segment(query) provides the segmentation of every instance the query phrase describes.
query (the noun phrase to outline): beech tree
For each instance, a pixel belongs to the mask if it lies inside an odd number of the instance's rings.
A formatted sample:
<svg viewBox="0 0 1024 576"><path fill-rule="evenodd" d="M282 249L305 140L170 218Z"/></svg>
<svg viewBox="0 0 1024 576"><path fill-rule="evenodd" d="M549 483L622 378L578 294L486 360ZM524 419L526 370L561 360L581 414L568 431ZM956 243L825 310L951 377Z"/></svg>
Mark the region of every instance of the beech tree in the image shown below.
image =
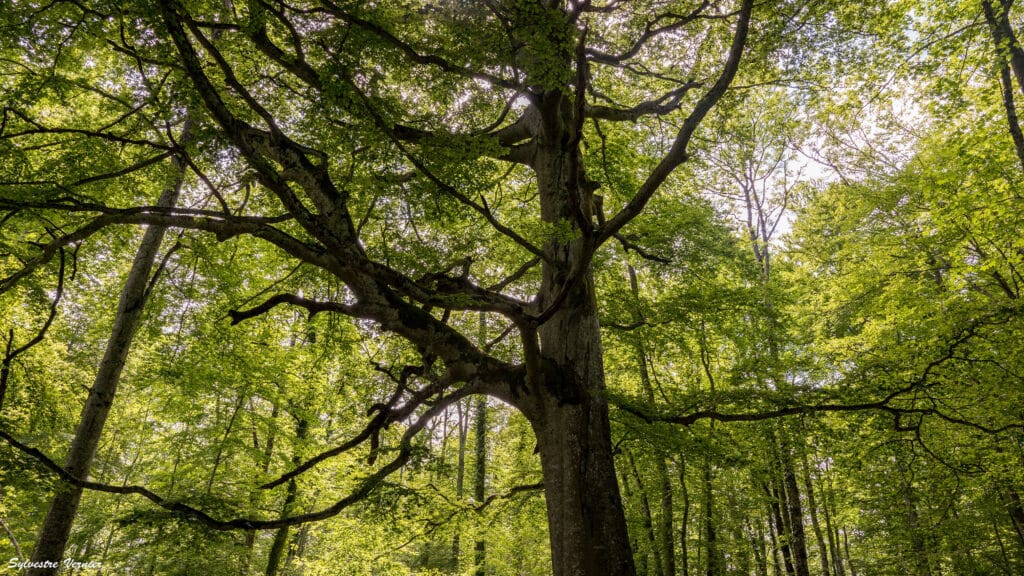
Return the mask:
<svg viewBox="0 0 1024 576"><path fill-rule="evenodd" d="M49 146L70 136L83 147L98 146L109 166L84 166L69 179L25 159L16 194L3 200L14 219L61 220L54 239L41 242L3 287L49 264L58 252L110 226L141 224L209 232L222 242L250 236L339 282L323 299L282 292L253 307L229 311L236 324L282 305L347 316L403 338L420 360L394 370L394 391L372 410L363 432L273 482L284 483L330 455L368 443L376 453L383 428L412 419L395 452L349 496L320 511L276 519L222 519L206 511L186 510L217 529L274 528L329 517L360 499L410 459L412 438L438 413L465 396L487 394L515 406L531 422L541 459L555 574L634 574L634 569L614 470L593 270L595 256L612 243L633 247L628 228L686 160L691 139L737 75L750 34L753 1L736 3L594 5L589 2L426 3L404 7L339 3L222 5L161 2L151 5L58 4L39 8L20 22L25 34L50 26L53 34L34 43L29 55L58 74L30 66L19 79L17 104L5 108L4 139L32 156L30 141ZM168 154L182 155L194 181L192 208L161 207L143 194L119 199L108 191L120 181L145 176ZM449 318L462 310L497 316L520 345L508 358L487 354ZM155 133L153 124L179 125L183 106L205 111L196 121L193 147ZM650 159L632 167L602 167L611 147L653 148ZM33 84L57 90L51 101L28 98ZM461 228L478 236L477 248L452 233ZM128 81L112 87L106 74L120 74ZM68 144L68 157L88 153ZM100 64L102 75L81 73Z"/></svg>

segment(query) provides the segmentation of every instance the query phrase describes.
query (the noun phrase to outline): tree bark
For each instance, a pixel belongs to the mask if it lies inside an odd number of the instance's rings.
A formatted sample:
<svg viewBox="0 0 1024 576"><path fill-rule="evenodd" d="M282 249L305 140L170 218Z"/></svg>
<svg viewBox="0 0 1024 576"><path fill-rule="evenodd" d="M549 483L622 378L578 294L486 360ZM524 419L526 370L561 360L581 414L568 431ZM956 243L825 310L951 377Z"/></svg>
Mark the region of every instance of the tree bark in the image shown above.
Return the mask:
<svg viewBox="0 0 1024 576"><path fill-rule="evenodd" d="M592 217L592 193L586 187L577 139L584 120L580 112L574 116L570 99L557 89L537 97L539 116L535 165L543 222L557 226L572 222L574 229L571 239L555 235L545 244L541 286L536 304L541 318L536 332L538 343L526 329L524 339L529 391L527 414L537 438L544 480L554 576L634 576L635 570L615 470L604 375L603 356L592 265L593 237L588 235Z"/></svg>
<svg viewBox="0 0 1024 576"><path fill-rule="evenodd" d="M778 480L773 478L771 487L765 488L769 495L771 512L773 521L774 548L781 554L785 568L786 574L793 575L795 571L790 547L788 543L787 532L782 512L782 508L783 498L780 490L773 484Z"/></svg>
<svg viewBox="0 0 1024 576"><path fill-rule="evenodd" d="M850 576L857 576L857 574L852 557L850 553L848 537L845 527L842 533L843 546L850 574ZM838 527L837 529L837 541L838 539Z"/></svg>
<svg viewBox="0 0 1024 576"><path fill-rule="evenodd" d="M830 497L829 490L822 479L819 484L821 487L819 492L822 496L822 507L825 524L825 529L828 536L828 541L831 553L832 565L833 572L838 576L845 576L845 571L843 567L843 555L840 548L840 543L838 535L838 530L833 526L831 510L833 506L832 500Z"/></svg>
<svg viewBox="0 0 1024 576"><path fill-rule="evenodd" d="M486 472L487 450L486 440L487 436L487 398L482 396L477 399L476 408L475 433L475 459L474 482L474 497L477 503L484 503L486 496ZM486 549L486 542L481 531L475 543L475 554L474 559L476 576L483 576L487 573L485 567Z"/></svg>
<svg viewBox="0 0 1024 576"><path fill-rule="evenodd" d="M289 541L289 527L285 526L276 531L269 553L265 572L266 576L276 576ZM284 518L291 514L298 494L298 489L296 481L293 477L288 483L280 517ZM308 437L309 423L305 417L301 417L297 420L296 435L296 440L299 445ZM293 461L293 465L301 464L301 447L297 444Z"/></svg>
<svg viewBox="0 0 1024 576"><path fill-rule="evenodd" d="M456 477L456 498L458 502L463 502L464 494L465 466L465 456L468 427L468 410L463 410L463 401L461 400L455 404L457 413L458 423L457 421L458 447ZM452 553L451 568L458 573L461 553L461 522L456 525L452 541Z"/></svg>
<svg viewBox="0 0 1024 576"><path fill-rule="evenodd" d="M653 517L648 496L633 455L627 451L627 458L635 482L643 516L645 534L647 538L648 549L653 557L654 570L644 569L637 571L641 574L652 574L656 576L664 576L661 558L658 548L658 539L655 534ZM640 558L645 558L648 554L642 554ZM634 547L634 552L638 551Z"/></svg>
<svg viewBox="0 0 1024 576"><path fill-rule="evenodd" d="M1009 6L1005 4L997 14L990 0L984 0L981 5L994 43L999 66L999 78L1001 93L1009 131L1013 140L1018 158L1024 168L1024 139L1014 101L1014 87L1010 69L1016 75L1018 88L1024 93L1024 54L1017 42L1015 33L1009 20Z"/></svg>
<svg viewBox="0 0 1024 576"><path fill-rule="evenodd" d="M111 332L104 355L82 411L77 429L64 465L68 472L78 478L87 478L107 418L111 409L120 379L147 297L147 287L166 228L159 226L149 226L145 232L122 290ZM33 553L32 562L42 567L27 569L28 576L40 576L56 574L66 546L83 491L80 487L65 484L54 497L43 523ZM158 207L174 207L184 181L185 167L181 159L175 158L176 178L162 193L157 202ZM180 142L190 142L190 121L186 120Z"/></svg>
<svg viewBox="0 0 1024 576"><path fill-rule="evenodd" d="M815 497L809 463L807 457L806 453L801 453L804 475L803 479L808 502L808 509L816 541L818 547L823 576L830 576L830 571L829 550L822 532L818 516L817 503Z"/></svg>
<svg viewBox="0 0 1024 576"><path fill-rule="evenodd" d="M618 488L614 473L607 408L603 398L592 397L577 404L561 404L557 398L547 398L544 417L533 426L538 439L544 479L554 576L633 576L635 572Z"/></svg>
<svg viewBox="0 0 1024 576"><path fill-rule="evenodd" d="M559 311L540 330L543 373L541 385L535 393L535 408L531 422L538 441L545 487L554 576L633 576L635 572L615 470L611 440L595 300L591 278L588 274L569 301L575 304Z"/></svg>
<svg viewBox="0 0 1024 576"><path fill-rule="evenodd" d="M681 494L683 501L683 506L680 531L680 543L682 570L682 576L689 576L688 537L688 530L690 505L689 492L686 483L686 468L684 459L680 458L679 465L679 478L681 489Z"/></svg>
<svg viewBox="0 0 1024 576"><path fill-rule="evenodd" d="M803 522L803 513L799 489L796 478L796 473L793 460L785 444L780 449L782 459L785 501L786 501L794 566L797 576L809 576L809 567L805 533Z"/></svg>
<svg viewBox="0 0 1024 576"><path fill-rule="evenodd" d="M767 551L765 547L764 536L761 523L755 518L754 522L749 526L750 534L749 538L755 559L756 571L757 576L767 576L768 572Z"/></svg>
<svg viewBox="0 0 1024 576"><path fill-rule="evenodd" d="M706 570L706 576L720 576L724 574L725 567L724 556L718 547L714 511L713 471L712 471L710 459L706 457L702 474L704 493L704 515L705 543L707 559Z"/></svg>

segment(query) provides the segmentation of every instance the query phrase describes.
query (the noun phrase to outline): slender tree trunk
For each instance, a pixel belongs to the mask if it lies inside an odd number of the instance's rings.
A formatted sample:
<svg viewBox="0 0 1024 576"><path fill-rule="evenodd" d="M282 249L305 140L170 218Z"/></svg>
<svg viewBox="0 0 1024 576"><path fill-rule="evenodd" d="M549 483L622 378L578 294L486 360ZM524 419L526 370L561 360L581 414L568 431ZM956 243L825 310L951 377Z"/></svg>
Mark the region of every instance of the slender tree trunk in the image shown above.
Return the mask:
<svg viewBox="0 0 1024 576"><path fill-rule="evenodd" d="M1024 49L1020 46L1009 15L1013 0L1000 0L998 11L990 0L983 0L982 7L994 42L1001 59L1006 62L1017 82L1017 88L1024 96Z"/></svg>
<svg viewBox="0 0 1024 576"><path fill-rule="evenodd" d="M461 400L456 403L458 435L458 447L456 477L456 498L458 502L462 502L464 497L465 463L465 457L468 426L468 418L467 411L463 407L463 401ZM452 542L452 569L458 573L461 553L461 523L456 526Z"/></svg>
<svg viewBox="0 0 1024 576"><path fill-rule="evenodd" d="M13 348L15 334L12 327L8 332L3 360L0 363L0 410L2 410L8 386L8 382L10 374L11 366L14 357Z"/></svg>
<svg viewBox="0 0 1024 576"><path fill-rule="evenodd" d="M776 527L778 519L774 512L775 504L773 502L769 504L769 513L768 530L771 546L771 552L773 564L773 574L777 576L783 573L783 567L781 549L778 531ZM769 498L771 497L769 492Z"/></svg>
<svg viewBox="0 0 1024 576"><path fill-rule="evenodd" d="M19 559L24 558L24 554L16 537L2 517L0 517L0 527L6 535L8 539L11 543Z"/></svg>
<svg viewBox="0 0 1024 576"><path fill-rule="evenodd" d="M661 541L661 554L663 565L663 573L667 576L674 576L676 571L673 517L674 512L673 491L669 477L665 456L658 454L656 462L657 472L659 476L659 488L661 495L659 534Z"/></svg>
<svg viewBox="0 0 1024 576"><path fill-rule="evenodd" d="M714 512L713 474L710 459L706 457L702 473L704 509L705 545L707 559L706 564L706 576L719 576L724 574L725 565L723 555L718 546Z"/></svg>
<svg viewBox="0 0 1024 576"><path fill-rule="evenodd" d="M803 512L793 459L785 443L780 448L783 478L784 496L789 524L789 533L795 571L798 576L809 576L809 567L805 533L803 522Z"/></svg>
<svg viewBox="0 0 1024 576"><path fill-rule="evenodd" d="M654 567L653 574L656 576L664 576L660 554L657 548L658 539L655 533L652 511L645 487L640 476L634 457L631 453L627 452L627 459L636 485L638 498L640 502L643 515L644 527L644 533L647 538L648 548L654 560ZM648 568L639 573L648 574L652 573Z"/></svg>
<svg viewBox="0 0 1024 576"><path fill-rule="evenodd" d="M811 473L811 469L806 452L803 448L800 452L801 462L803 470L803 481L808 503L808 510L819 553L823 576L830 576L830 571L829 551L822 532L818 516L818 508L815 495Z"/></svg>
<svg viewBox="0 0 1024 576"><path fill-rule="evenodd" d="M1011 67L1017 78L1017 84L1024 92L1024 57L1008 17L1009 6L996 12L990 0L983 0L982 7L994 43L999 63L999 79L1003 103L1009 131L1013 140L1018 157L1024 168L1024 139L1014 101L1014 88Z"/></svg>
<svg viewBox="0 0 1024 576"><path fill-rule="evenodd" d="M289 526L277 529L269 553L265 572L266 576L276 576L288 543L289 535ZM296 480L292 477L287 484L285 499L283 503L280 517L284 518L291 515L298 492ZM297 420L296 433L297 443L301 444L308 436L309 422L303 417ZM298 466L302 461L300 447L296 446L295 453L292 461L294 466Z"/></svg>
<svg viewBox="0 0 1024 576"><path fill-rule="evenodd" d="M776 479L772 479L773 483L769 491L771 506L771 510L774 521L774 532L777 539L776 544L778 549L782 556L786 574L794 575L795 571L790 546L788 542L787 530L782 511L784 498L780 489L775 485Z"/></svg>
<svg viewBox="0 0 1024 576"><path fill-rule="evenodd" d="M741 522L731 523L731 532L735 546L732 550L736 551L731 556L727 565L727 573L730 572L749 576L752 567L751 560L752 550L745 545L747 541L744 523ZM741 506L736 497L736 493L731 491L726 495L728 510L742 510Z"/></svg>
<svg viewBox="0 0 1024 576"><path fill-rule="evenodd" d="M823 481L820 484L821 488L820 492L823 503L822 508L825 525L825 530L828 536L828 542L831 553L832 569L836 576L845 576L842 559L843 556L841 552L837 529L833 525L831 508L832 504L829 492Z"/></svg>
<svg viewBox="0 0 1024 576"><path fill-rule="evenodd" d="M850 576L857 576L857 574L852 557L850 553L847 530L843 528L842 534L843 546L850 574ZM839 536L837 531L837 540Z"/></svg>
<svg viewBox="0 0 1024 576"><path fill-rule="evenodd" d="M245 402L246 398L245 390L238 392L238 397L234 405L222 438L218 445L214 460L214 463L207 481L205 491L207 495L211 494L216 475L223 458L223 454L225 446L232 432L237 416Z"/></svg>
<svg viewBox="0 0 1024 576"><path fill-rule="evenodd" d="M482 396L477 399L476 407L475 432L475 459L474 482L474 497L477 503L485 502L486 494L487 439L487 398ZM486 542L481 529L475 544L475 554L474 559L476 576L484 576L486 572L485 564L486 550Z"/></svg>
<svg viewBox="0 0 1024 576"><path fill-rule="evenodd" d="M804 531L804 509L800 501L800 488L797 484L797 471L793 463L793 458L786 452L782 460L785 485L785 495L790 523L790 534L792 541L794 567L797 571L797 576L810 576L811 571L807 561L807 537Z"/></svg>
<svg viewBox="0 0 1024 576"><path fill-rule="evenodd" d="M748 526L750 531L750 541L754 556L757 576L768 576L767 551L765 547L764 536L761 522L755 522Z"/></svg>
<svg viewBox="0 0 1024 576"><path fill-rule="evenodd" d="M624 470L621 474L620 482L625 503L630 503L635 501L633 490L630 479L631 475L629 470ZM647 554L635 554L636 568L636 574L639 576L648 576L649 572L647 558ZM633 531L630 535L631 548L635 552L642 549L637 531Z"/></svg>
<svg viewBox="0 0 1024 576"><path fill-rule="evenodd" d="M144 234L121 293L110 337L93 385L81 413L79 423L64 465L69 473L78 478L87 478L105 423L113 403L119 381L147 298L147 287L165 230L158 226L149 226ZM68 485L61 488L53 500L42 525L31 560L39 566L55 566L61 562L83 491L78 487ZM177 157L174 161L176 172L175 180L163 191L156 205L171 208L176 202L184 180L185 166ZM56 566L28 569L28 576L52 575L58 572ZM190 122L186 121L180 142L190 142Z"/></svg>
<svg viewBox="0 0 1024 576"><path fill-rule="evenodd" d="M107 537L104 543L100 563L106 565L110 549L117 530L117 524L109 526ZM122 483L122 487L128 486L132 472L133 472L142 454L142 450L140 447L136 452L125 473ZM115 503L112 515L116 517L124 500L119 498ZM97 576L102 576L104 568L101 566L97 573ZM145 417L147 420L149 416L148 412Z"/></svg>
<svg viewBox="0 0 1024 576"><path fill-rule="evenodd" d="M284 564L284 569L286 572L295 559L303 557L309 537L311 524L302 524L297 533L295 539L295 545L289 547L287 555Z"/></svg>
<svg viewBox="0 0 1024 576"><path fill-rule="evenodd" d="M680 545L682 568L682 576L689 576L688 536L690 503L689 494L686 482L686 471L685 460L680 457L679 468L679 478L681 489L681 494L683 501L682 514L680 532Z"/></svg>
<svg viewBox="0 0 1024 576"><path fill-rule="evenodd" d="M667 458L663 450L655 448L654 455L657 489L660 496L660 510L657 527L656 551L660 559L660 568L659 573L669 576L675 575L675 553L673 539L673 517L674 511L672 487L668 473ZM639 369L641 384L647 401L652 405L655 399L653 386L648 368L648 357L646 348L642 339L642 335L638 335L634 346ZM640 306L640 297L636 272L632 265L628 265L630 285L635 307L632 314L634 322L641 324L645 319Z"/></svg>

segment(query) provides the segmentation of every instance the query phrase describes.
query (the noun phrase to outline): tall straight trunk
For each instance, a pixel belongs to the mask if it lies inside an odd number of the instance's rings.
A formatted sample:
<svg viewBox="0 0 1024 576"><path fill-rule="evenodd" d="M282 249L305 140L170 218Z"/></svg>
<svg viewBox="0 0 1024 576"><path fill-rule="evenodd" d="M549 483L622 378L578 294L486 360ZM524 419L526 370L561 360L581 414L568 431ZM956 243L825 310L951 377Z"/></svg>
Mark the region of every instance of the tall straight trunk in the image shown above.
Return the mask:
<svg viewBox="0 0 1024 576"><path fill-rule="evenodd" d="M277 529L269 553L265 572L266 576L276 576L289 541L289 526ZM294 477L289 480L286 490L286 496L283 503L280 517L284 518L291 515L298 492L296 481ZM309 422L303 417L297 420L296 435L297 443L301 444L308 436ZM292 460L294 466L298 466L302 462L300 446L296 446L294 456Z"/></svg>
<svg viewBox="0 0 1024 576"><path fill-rule="evenodd" d="M727 566L727 573L731 572L746 575L750 575L752 566L751 558L752 550L744 545L747 540L744 523L738 522L731 525L732 538L735 543L734 553L730 557ZM726 495L728 510L738 510L742 509L735 492L730 492Z"/></svg>
<svg viewBox="0 0 1024 576"><path fill-rule="evenodd" d="M757 576L768 576L767 550L765 549L764 535L762 531L762 524L759 522L755 522L749 525L751 546L754 556Z"/></svg>
<svg viewBox="0 0 1024 576"><path fill-rule="evenodd" d="M458 449L456 475L456 500L462 502L464 497L465 465L466 460L465 456L468 427L468 410L463 410L463 403L460 399L456 404L457 417ZM457 572L459 567L461 552L461 526L457 525L455 531L452 542L452 569Z"/></svg>
<svg viewBox="0 0 1024 576"><path fill-rule="evenodd" d="M714 500L712 463L710 457L705 456L703 464L702 479L704 502L704 522L705 546L707 554L706 576L717 576L724 573L725 567L724 555L720 552L717 546L717 535L714 514ZM715 410L716 383L711 363L711 352L705 337L705 327L702 322L700 336L700 360L706 377L708 381L708 389L711 400L711 408ZM715 420L709 423L708 436L708 442L712 441L715 430Z"/></svg>
<svg viewBox="0 0 1024 576"><path fill-rule="evenodd" d="M797 576L809 576L809 566L805 532L803 522L803 512L799 488L797 483L795 466L787 451L783 458L785 489L794 561Z"/></svg>
<svg viewBox="0 0 1024 576"><path fill-rule="evenodd" d="M783 573L780 545L777 529L775 527L776 517L774 513L774 504L769 504L769 511L768 532L771 545L771 553L773 565L773 574L777 576Z"/></svg>
<svg viewBox="0 0 1024 576"><path fill-rule="evenodd" d="M629 503L634 501L634 495L630 480L631 476L629 470L623 470L619 480L622 488L622 492L625 502ZM647 554L639 554L636 558L636 574L639 576L648 576L649 572L647 558ZM631 548L635 551L640 550L642 547L639 541L639 537L635 530L630 536Z"/></svg>
<svg viewBox="0 0 1024 576"><path fill-rule="evenodd" d="M689 493L686 482L686 468L684 459L680 459L679 474L679 478L683 502L680 532L680 546L682 569L682 576L689 576L688 538L689 518L690 504Z"/></svg>
<svg viewBox="0 0 1024 576"><path fill-rule="evenodd" d="M724 557L718 546L717 539L717 531L715 523L714 508L713 473L710 460L706 458L704 464L702 475L704 506L704 518L706 559L706 576L719 576L724 574L725 566Z"/></svg>
<svg viewBox="0 0 1024 576"><path fill-rule="evenodd" d="M660 573L670 576L675 575L675 554L673 536L673 518L674 510L672 485L668 474L667 457L662 449L655 448L654 462L656 475L657 488L660 498L660 512L658 517L657 530L656 551L660 550ZM653 386L648 368L648 360L647 350L642 337L638 336L634 346L639 369L641 384L646 399L652 406L655 399ZM642 323L645 319L640 307L640 297L636 272L632 265L628 265L630 285L635 307L632 314L634 323Z"/></svg>
<svg viewBox="0 0 1024 576"><path fill-rule="evenodd" d="M656 462L656 468L659 478L660 503L659 532L661 553L663 565L663 573L667 576L674 576L676 570L674 540L674 524L673 520L674 508L674 502L672 486L668 474L666 459L663 455L658 455Z"/></svg>
<svg viewBox="0 0 1024 576"><path fill-rule="evenodd" d="M797 483L796 472L791 452L791 443L785 429L780 425L778 434L773 430L771 434L772 448L776 455L778 492L783 520L784 533L792 561L793 573L797 576L809 576L809 567L800 491Z"/></svg>
<svg viewBox="0 0 1024 576"><path fill-rule="evenodd" d="M636 464L635 459L631 453L627 452L627 459L636 485L638 498L640 502L643 515L644 527L645 534L647 538L648 547L654 559L654 571L645 569L639 572L642 574L654 574L654 576L664 576L662 569L662 564L657 544L658 540L655 534L653 518L650 503Z"/></svg>
<svg viewBox="0 0 1024 576"><path fill-rule="evenodd" d="M850 574L850 576L857 576L857 574L850 551L847 530L844 528L842 532L843 547L845 554ZM839 536L837 531L837 541Z"/></svg>
<svg viewBox="0 0 1024 576"><path fill-rule="evenodd" d="M149 226L145 232L121 292L109 340L93 384L81 413L79 423L64 464L65 469L73 476L83 479L87 478L106 421L113 403L122 372L147 298L147 287L165 231L165 227ZM83 490L79 487L67 485L61 488L52 501L40 531L32 557L33 564L41 567L27 569L28 576L43 576L57 573L77 511ZM174 158L176 172L174 181L167 186L158 199L157 206L170 208L175 205L184 181L185 165L179 158ZM187 120L179 142L189 142L191 122Z"/></svg>
<svg viewBox="0 0 1024 576"><path fill-rule="evenodd" d="M774 533L776 537L776 543L777 549L781 554L785 568L786 574L795 575L795 570L790 546L788 542L787 530L782 512L784 497L781 490L774 484L778 479L773 479L769 494L770 495L771 511L774 522Z"/></svg>
<svg viewBox="0 0 1024 576"><path fill-rule="evenodd" d="M822 499L822 509L825 523L825 527L831 552L832 566L833 571L836 576L845 576L845 571L843 565L843 555L841 550L838 529L834 527L832 519L833 515L834 502L831 494L833 493L825 483L822 477L819 482Z"/></svg>
<svg viewBox="0 0 1024 576"><path fill-rule="evenodd" d="M475 431L475 460L474 483L474 497L478 503L484 502L486 496L487 428L487 398L482 396L477 399L476 408L476 417L474 425ZM481 531L475 543L475 576L484 576L486 572L485 566L486 542Z"/></svg>
<svg viewBox="0 0 1024 576"><path fill-rule="evenodd" d="M830 571L829 551L822 532L818 516L818 509L814 491L810 465L805 450L801 450L801 460L803 471L803 481L808 504L808 510L819 553L823 576L830 576Z"/></svg>

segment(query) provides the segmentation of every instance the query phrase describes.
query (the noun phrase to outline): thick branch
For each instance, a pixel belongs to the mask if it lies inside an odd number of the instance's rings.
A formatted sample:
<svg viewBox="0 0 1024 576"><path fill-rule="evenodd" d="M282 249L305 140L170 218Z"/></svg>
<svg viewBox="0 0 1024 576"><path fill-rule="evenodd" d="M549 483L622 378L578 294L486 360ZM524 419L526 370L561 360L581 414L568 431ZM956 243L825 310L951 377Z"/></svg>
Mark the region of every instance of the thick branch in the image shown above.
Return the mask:
<svg viewBox="0 0 1024 576"><path fill-rule="evenodd" d="M338 303L311 300L292 294L279 294L270 298L263 303L247 310L232 310L227 313L232 320L231 324L235 325L245 320L264 314L280 304L290 304L305 308L311 317L322 312L335 312L351 316L355 313L352 306Z"/></svg>
<svg viewBox="0 0 1024 576"><path fill-rule="evenodd" d="M587 106L585 113L587 117L613 121L635 121L645 116L662 116L673 112L678 109L684 97L690 90L701 86L700 82L690 81L654 100L643 102L630 108L615 108L607 106L591 105Z"/></svg>
<svg viewBox="0 0 1024 576"><path fill-rule="evenodd" d="M681 164L687 160L687 147L694 133L704 118L723 96L736 75L748 35L751 14L753 7L753 0L743 0L740 10L733 39L723 71L716 82L698 102L693 110L683 123L669 152L654 169L627 205L600 229L597 242L602 243L615 234L624 226L642 212L645 206L673 171Z"/></svg>

